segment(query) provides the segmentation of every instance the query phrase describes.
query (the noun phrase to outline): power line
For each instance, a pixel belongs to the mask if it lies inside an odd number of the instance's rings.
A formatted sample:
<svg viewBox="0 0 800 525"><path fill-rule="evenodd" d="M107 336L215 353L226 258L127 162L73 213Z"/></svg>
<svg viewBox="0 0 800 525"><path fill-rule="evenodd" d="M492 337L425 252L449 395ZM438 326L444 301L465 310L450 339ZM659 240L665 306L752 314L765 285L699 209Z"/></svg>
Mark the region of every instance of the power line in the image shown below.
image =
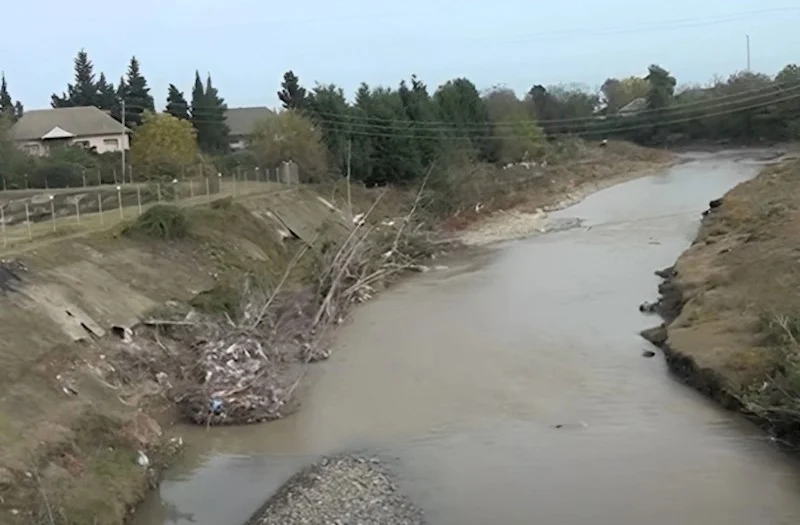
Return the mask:
<svg viewBox="0 0 800 525"><path fill-rule="evenodd" d="M760 99L794 92L800 89L800 82L794 82L773 83L767 86L745 90L735 93L717 96L709 99L679 104L661 109L646 109L636 113L637 118L654 114L665 115L685 113L719 108L747 102L756 102ZM312 116L323 117L320 121L330 123L335 122L368 129L385 125L393 125L412 126L416 129L434 131L451 129L483 131L488 126L471 126L455 127L452 122L437 120L388 119L380 117L312 111ZM577 124L600 123L609 117L617 116L611 115L605 118L601 116L557 119L536 119L536 123L541 125L564 124ZM490 125L495 128L518 128L521 123L512 121L495 121ZM201 116L218 116L223 119L223 115L211 109L203 109L198 112ZM149 109L139 106L128 106L143 109Z"/></svg>
<svg viewBox="0 0 800 525"><path fill-rule="evenodd" d="M601 129L559 132L549 133L550 136L604 136L631 131L650 128L654 125L667 126L707 118L731 115L790 101L800 100L800 86L797 87L797 93L759 103L726 110L674 119L668 119L655 122L623 126L610 125L606 128ZM444 137L436 136L425 136L413 132L416 131L432 131L413 128L412 121L401 121L407 123L406 128L397 132L349 130L339 129L343 133L350 136L371 137L401 138L421 140L438 140ZM465 133L465 129L452 126L446 129L442 128L434 131L451 132L446 138L450 139L483 140L510 138L519 138L519 134L498 134L484 135ZM342 122L323 120L317 121L322 125L338 125ZM201 120L193 121L199 123L219 123L219 120ZM605 121L596 121L600 124Z"/></svg>

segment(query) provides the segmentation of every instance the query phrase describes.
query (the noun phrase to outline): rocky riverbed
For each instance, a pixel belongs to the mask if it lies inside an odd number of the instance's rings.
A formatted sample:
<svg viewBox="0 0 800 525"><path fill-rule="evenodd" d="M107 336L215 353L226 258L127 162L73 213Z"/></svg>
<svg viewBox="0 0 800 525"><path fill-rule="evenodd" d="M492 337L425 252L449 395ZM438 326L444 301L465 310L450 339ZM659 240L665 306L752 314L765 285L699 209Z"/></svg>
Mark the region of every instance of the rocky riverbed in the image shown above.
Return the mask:
<svg viewBox="0 0 800 525"><path fill-rule="evenodd" d="M423 525L425 521L422 512L413 505L408 498L399 491L386 468L376 459L348 456L325 458L293 476L272 499L249 520L247 525L350 525Z"/></svg>

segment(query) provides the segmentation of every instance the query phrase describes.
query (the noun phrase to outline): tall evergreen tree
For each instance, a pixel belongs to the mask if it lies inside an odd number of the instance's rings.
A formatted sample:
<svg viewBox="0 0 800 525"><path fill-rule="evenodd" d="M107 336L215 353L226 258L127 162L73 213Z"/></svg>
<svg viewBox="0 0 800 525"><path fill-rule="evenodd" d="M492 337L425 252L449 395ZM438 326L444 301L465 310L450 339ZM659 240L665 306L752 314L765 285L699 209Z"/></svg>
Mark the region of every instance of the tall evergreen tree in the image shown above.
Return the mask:
<svg viewBox="0 0 800 525"><path fill-rule="evenodd" d="M7 82L4 74L0 74L0 116L9 118L13 120L16 118L16 113L14 104L8 90Z"/></svg>
<svg viewBox="0 0 800 525"><path fill-rule="evenodd" d="M208 129L207 121L205 120L205 116L208 104L206 100L204 87L198 70L195 73L195 79L192 91L191 108L191 112L190 119L197 133L197 137L198 143L202 149L205 149L207 143Z"/></svg>
<svg viewBox="0 0 800 525"><path fill-rule="evenodd" d="M189 111L189 106L184 95L174 84L170 84L168 90L166 112L176 117L185 120L190 120Z"/></svg>
<svg viewBox="0 0 800 525"><path fill-rule="evenodd" d="M98 101L98 94L93 65L85 50L81 49L74 60L74 84L68 84L66 93L62 93L60 96L55 94L51 95L51 105L56 108L61 107L88 106L97 105Z"/></svg>
<svg viewBox="0 0 800 525"><path fill-rule="evenodd" d="M301 110L306 108L308 104L308 97L306 89L300 86L298 78L292 70L285 72L281 86L282 90L278 92L278 97L283 104L283 108Z"/></svg>
<svg viewBox="0 0 800 525"><path fill-rule="evenodd" d="M119 83L117 85L115 95L115 102L111 110L111 114L116 120L121 121L122 119L121 105L121 101L125 100L127 96L127 85L124 77L120 77Z"/></svg>
<svg viewBox="0 0 800 525"><path fill-rule="evenodd" d="M229 129L225 121L225 115L227 108L223 98L219 96L218 91L213 85L210 75L208 76L204 87L197 70L192 95L192 109L191 120L198 133L198 143L202 150L211 153L222 153L227 151L229 147Z"/></svg>
<svg viewBox="0 0 800 525"><path fill-rule="evenodd" d="M155 111L154 100L150 93L145 77L141 74L139 62L134 55L130 61L127 72L124 92L126 125L133 126L139 126L142 122L142 116L145 111Z"/></svg>
<svg viewBox="0 0 800 525"><path fill-rule="evenodd" d="M16 101L14 109L15 109L15 119L18 120L22 117L24 113L24 109L23 105L20 101Z"/></svg>
<svg viewBox="0 0 800 525"><path fill-rule="evenodd" d="M95 105L102 110L113 111L118 102L117 101L117 95L113 83L109 83L103 73L101 73L96 85L97 91L97 100Z"/></svg>

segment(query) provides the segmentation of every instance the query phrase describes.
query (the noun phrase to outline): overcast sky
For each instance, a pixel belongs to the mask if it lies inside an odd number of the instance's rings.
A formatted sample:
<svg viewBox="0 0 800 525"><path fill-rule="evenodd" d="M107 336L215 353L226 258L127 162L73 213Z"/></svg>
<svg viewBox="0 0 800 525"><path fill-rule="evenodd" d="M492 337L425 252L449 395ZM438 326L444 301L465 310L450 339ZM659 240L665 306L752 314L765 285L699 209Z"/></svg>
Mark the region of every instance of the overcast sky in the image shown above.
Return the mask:
<svg viewBox="0 0 800 525"><path fill-rule="evenodd" d="M292 68L309 87L316 81L338 83L351 95L360 82L393 85L414 73L433 87L455 76L467 76L483 89L501 83L522 93L534 84L581 83L596 89L606 77L642 74L651 62L671 70L681 84L707 81L715 74L727 74L746 67L746 33L752 37L752 69L774 74L785 64L800 60L800 3L771 0L674 0L662 3L618 0L409 0L386 2L359 0L313 0L281 2L261 0L143 0L124 2L84 0L76 7L54 0L7 1L2 13L8 17L0 31L0 69L5 72L12 95L29 109L49 107L50 93L63 91L72 77L72 60L79 48L86 48L96 68L116 83L132 54L138 57L158 106L162 106L170 82L189 92L195 69L209 73L230 106L277 105L276 93L283 73Z"/></svg>

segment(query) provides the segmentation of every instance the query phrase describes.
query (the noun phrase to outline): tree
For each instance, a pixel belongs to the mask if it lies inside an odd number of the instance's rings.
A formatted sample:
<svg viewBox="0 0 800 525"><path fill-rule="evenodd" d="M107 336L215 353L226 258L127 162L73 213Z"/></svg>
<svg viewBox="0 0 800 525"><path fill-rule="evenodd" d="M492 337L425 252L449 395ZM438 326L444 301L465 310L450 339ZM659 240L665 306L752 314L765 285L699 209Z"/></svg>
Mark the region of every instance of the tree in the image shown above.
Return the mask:
<svg viewBox="0 0 800 525"><path fill-rule="evenodd" d="M213 85L211 76L208 75L204 86L197 70L192 94L191 113L191 120L197 132L199 146L204 152L217 154L226 152L229 148L229 130L225 118L227 107L223 99L219 95L217 90Z"/></svg>
<svg viewBox="0 0 800 525"><path fill-rule="evenodd" d="M125 102L125 117L126 125L133 127L141 125L144 111L154 111L154 101L146 81L140 70L140 64L135 56L131 58L127 71L125 86L123 93L123 99Z"/></svg>
<svg viewBox="0 0 800 525"><path fill-rule="evenodd" d="M168 90L166 112L169 114L181 119L188 120L190 119L189 110L189 106L183 94L174 84L170 84Z"/></svg>
<svg viewBox="0 0 800 525"><path fill-rule="evenodd" d="M651 65L648 70L648 74L646 80L649 86L647 97L647 105L650 110L659 110L667 107L673 102L676 79L666 70L657 65Z"/></svg>
<svg viewBox="0 0 800 525"><path fill-rule="evenodd" d="M306 108L308 104L308 97L306 89L300 86L298 77L291 70L284 73L283 81L281 85L282 89L278 93L278 97L281 101L285 109L297 109L301 110Z"/></svg>
<svg viewBox="0 0 800 525"><path fill-rule="evenodd" d="M488 114L494 125L494 133L495 156L497 160L503 163L524 161L539 157L544 152L547 142L543 131L537 123L529 105L518 99L513 90L506 88L494 88L484 98Z"/></svg>
<svg viewBox="0 0 800 525"><path fill-rule="evenodd" d="M137 172L144 173L150 178L170 178L177 177L182 172L184 167L196 161L199 154L195 130L190 122L165 113L156 114L148 111L142 115L142 124L136 129L136 138L131 147L131 159L137 167Z"/></svg>
<svg viewBox="0 0 800 525"><path fill-rule="evenodd" d="M9 93L6 79L4 74L0 74L0 115L14 121L16 117L16 111L11 97Z"/></svg>
<svg viewBox="0 0 800 525"><path fill-rule="evenodd" d="M293 110L286 110L257 123L250 144L250 149L255 155L260 165L275 166L285 161L294 161L299 168L304 180L318 180L321 176L325 175L327 163L327 153L320 131L314 126L313 121Z"/></svg>
<svg viewBox="0 0 800 525"><path fill-rule="evenodd" d="M466 78L458 78L447 82L438 88L433 97L438 109L440 119L448 124L452 131L448 133L451 140L458 144L466 144L474 150L482 160L493 161L492 155L493 151L492 143L493 127L490 120L483 100L474 84Z"/></svg>
<svg viewBox="0 0 800 525"><path fill-rule="evenodd" d="M96 84L97 97L95 105L100 109L108 111L112 111L119 105L115 88L113 83L108 83L105 76L102 72Z"/></svg>
<svg viewBox="0 0 800 525"><path fill-rule="evenodd" d="M60 96L55 94L51 95L51 104L54 108L63 107L88 106L93 106L98 104L98 92L92 63L84 49L81 49L74 60L74 84L68 84L66 93L62 93Z"/></svg>
<svg viewBox="0 0 800 525"><path fill-rule="evenodd" d="M334 84L316 84L312 91L308 96L307 107L311 118L322 131L322 138L331 156L331 165L336 166L342 173L346 171L348 142L351 136L351 123L350 119L352 112L342 89Z"/></svg>
<svg viewBox="0 0 800 525"><path fill-rule="evenodd" d="M606 114L613 114L626 105L638 98L645 98L649 90L649 85L647 80L643 78L634 76L621 79L610 78L605 81L601 88L602 99L605 105Z"/></svg>

